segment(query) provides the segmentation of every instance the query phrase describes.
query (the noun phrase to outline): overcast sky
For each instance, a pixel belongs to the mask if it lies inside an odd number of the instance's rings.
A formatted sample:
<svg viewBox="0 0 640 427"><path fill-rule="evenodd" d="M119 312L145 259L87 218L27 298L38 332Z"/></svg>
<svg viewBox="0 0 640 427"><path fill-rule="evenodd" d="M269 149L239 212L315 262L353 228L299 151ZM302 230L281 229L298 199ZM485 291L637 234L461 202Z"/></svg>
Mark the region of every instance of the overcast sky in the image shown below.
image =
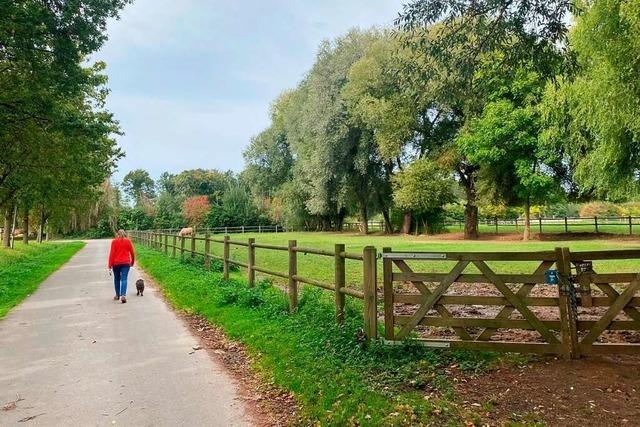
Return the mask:
<svg viewBox="0 0 640 427"><path fill-rule="evenodd" d="M334 38L352 28L391 25L406 0L134 0L108 28L109 40L94 59L107 61L111 91L108 107L120 122L125 134L119 141L126 154L115 177L118 182L130 169L145 168L156 178L164 171L176 172L197 167L239 171L243 168L242 152L254 135L267 126L269 105L283 90L294 87L313 64L318 45L324 38Z"/></svg>

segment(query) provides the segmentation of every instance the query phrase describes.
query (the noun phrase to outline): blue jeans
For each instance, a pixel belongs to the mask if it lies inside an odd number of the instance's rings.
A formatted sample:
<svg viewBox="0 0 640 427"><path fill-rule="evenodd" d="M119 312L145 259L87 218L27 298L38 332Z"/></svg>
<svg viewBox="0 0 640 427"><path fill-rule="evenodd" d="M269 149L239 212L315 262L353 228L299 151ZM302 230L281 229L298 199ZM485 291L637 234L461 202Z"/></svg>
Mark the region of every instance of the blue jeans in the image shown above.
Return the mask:
<svg viewBox="0 0 640 427"><path fill-rule="evenodd" d="M120 297L122 296L126 296L128 275L130 269L130 265L113 265L114 280L114 284L115 288L116 296Z"/></svg>

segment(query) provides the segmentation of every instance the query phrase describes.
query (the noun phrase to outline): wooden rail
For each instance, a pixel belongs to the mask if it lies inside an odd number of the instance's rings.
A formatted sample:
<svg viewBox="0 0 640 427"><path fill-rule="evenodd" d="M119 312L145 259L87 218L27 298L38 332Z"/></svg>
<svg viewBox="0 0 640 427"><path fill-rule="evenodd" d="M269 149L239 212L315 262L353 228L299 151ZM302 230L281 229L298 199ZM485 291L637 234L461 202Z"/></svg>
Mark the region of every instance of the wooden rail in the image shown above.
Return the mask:
<svg viewBox="0 0 640 427"><path fill-rule="evenodd" d="M381 256L383 293L378 292L378 264L376 248L366 246L361 253L349 253L344 244L336 244L332 250L300 246L296 240L289 240L287 246L257 243L253 237L243 241L226 236L222 239L214 238L208 233L203 236L185 236L153 231L132 231L131 235L135 242L155 249L173 258L202 257L205 270L210 270L212 260L222 261L224 278L229 279L231 265L246 269L248 286L254 286L258 275L283 278L291 313L297 310L300 285L307 285L334 292L336 322L344 322L345 297L362 300L363 328L368 341L377 337L379 315L383 317L385 342L394 344L408 338L416 338L425 345L433 347L533 353L549 353L571 358L594 354L640 354L640 345L629 342L607 342L606 335L622 330L633 334L640 330L640 249L571 252L568 248L557 248L553 251L517 252L393 252L391 248L384 248ZM307 277L299 273L298 265L301 254L332 259L334 268L333 280ZM629 260L639 260L637 272L599 273L594 270L592 261ZM260 254L257 250L281 252L287 261L286 271L279 271L260 264ZM346 260L357 261L361 267L361 289L346 287ZM498 268L513 262L524 267L536 264L529 273L500 272ZM246 251L246 261L232 258L232 249ZM556 273L557 284L547 285L551 273ZM474 292L482 285L488 285L492 291ZM222 256L212 254L216 245L222 248ZM479 317L476 312L479 307L487 307L485 314ZM536 286L546 286L547 291L535 294ZM437 335L443 329L453 330L453 334ZM420 271L419 266L429 262L427 271ZM378 295L382 298L382 311L378 310ZM550 295L548 286L555 286L555 294ZM509 336L515 330L526 331Z"/></svg>
<svg viewBox="0 0 640 427"><path fill-rule="evenodd" d="M212 238L208 232L203 237L195 236L183 236L165 230L161 231L131 231L130 235L136 242L160 251L174 258L178 256L182 259L188 258L202 257L205 270L210 270L212 260L222 261L224 279L229 279L231 265L246 269L248 286L254 286L257 274L287 279L287 291L289 298L290 311L295 312L298 304L299 284L309 285L334 292L335 298L336 321L341 324L344 320L345 295L364 301L363 317L365 334L369 340L377 337L376 276L376 255L375 248L368 247L360 254L346 252L345 245L335 245L334 251L298 246L296 241L292 240L286 246L257 243L252 237L246 241L232 240L228 235L221 239ZM298 274L298 253L334 258L335 272L333 283L326 282ZM284 252L288 252L288 272L283 272L260 266L256 254L256 249ZM363 262L363 291L347 287L345 260L353 260ZM247 263L231 257L231 247L247 248ZM222 245L222 256L214 255L212 251L212 245ZM199 251L196 242L204 242L204 251Z"/></svg>

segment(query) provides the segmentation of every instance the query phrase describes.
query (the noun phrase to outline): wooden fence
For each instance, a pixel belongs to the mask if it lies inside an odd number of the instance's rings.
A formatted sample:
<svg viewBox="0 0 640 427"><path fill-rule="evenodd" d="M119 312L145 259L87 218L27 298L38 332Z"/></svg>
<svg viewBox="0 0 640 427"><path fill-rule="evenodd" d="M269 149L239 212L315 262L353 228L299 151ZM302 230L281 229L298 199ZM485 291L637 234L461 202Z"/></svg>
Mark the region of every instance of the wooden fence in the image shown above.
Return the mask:
<svg viewBox="0 0 640 427"><path fill-rule="evenodd" d="M533 231L537 231L542 235L545 231L553 233L586 232L622 234L634 235L634 225L636 230L640 229L640 217L634 216L614 216L572 217L564 216L566 217L532 217L530 223ZM524 220L519 218L509 219L503 219L495 217L479 219L479 225L484 226L488 230L494 229L496 233L505 229L508 230L512 229L516 231L524 228ZM444 225L450 227L457 226L462 228L464 224L463 221L455 221L447 220Z"/></svg>
<svg viewBox="0 0 640 427"><path fill-rule="evenodd" d="M175 258L202 256L205 269L210 269L212 259L222 261L224 278L228 280L231 264L246 269L248 285L254 286L257 273L284 279L291 312L297 308L300 283L334 292L337 323L343 322L346 296L362 300L364 329L367 339L377 339L378 317L384 318L384 339L391 344L403 341L406 337L415 337L426 346L512 352L558 354L568 359L590 354L623 353L640 354L640 294L640 250L572 252L567 248L535 252L452 252L436 253L414 252L395 252L390 248L384 248L382 254L382 293L378 289L378 260L376 248L368 246L360 253L348 253L344 244L336 244L333 251L299 246L295 240L290 240L286 246L257 243L253 237L245 241L233 240L227 235L222 238L187 236L151 231L133 231L129 233L136 242L153 248ZM332 283L301 276L298 272L298 254L306 254L333 259L334 272ZM639 260L635 272L595 273L592 261ZM287 261L287 271L274 271L272 267L261 265L256 256L256 249L282 252ZM361 262L361 288L347 287L345 260ZM231 247L246 248L246 263L231 257ZM221 256L212 253L212 245L221 245ZM612 342L605 334L636 333L618 336ZM378 311L378 295L382 296L383 306ZM520 263L514 275L513 263ZM438 336L443 331L452 333Z"/></svg>
<svg viewBox="0 0 640 427"><path fill-rule="evenodd" d="M241 226L215 227L201 227L197 228L197 233L202 234L220 234L224 235L229 234L260 233L281 233L289 231L285 226L279 225L243 225ZM179 232L182 228L166 228L160 229L149 230L149 231L166 233L170 234Z"/></svg>
<svg viewBox="0 0 640 427"><path fill-rule="evenodd" d="M298 246L297 240L289 240L287 246L272 245L256 243L255 238L250 238L245 241L233 240L228 236L221 238L212 238L209 234L199 237L195 234L191 236L180 236L176 233L153 231L129 231L131 238L136 242L163 252L174 258L179 257L183 259L187 256L193 258L197 255L203 257L205 270L210 270L211 260L220 260L223 265L223 277L229 279L230 266L234 265L246 269L248 285L251 287L255 285L256 273L278 277L286 280L290 311L294 312L298 306L299 284L306 284L334 292L335 300L336 322L343 323L344 317L345 297L349 296L363 301L364 332L368 340L377 338L377 294L376 290L377 280L377 253L375 247L365 247L361 253L347 253L344 244L336 244L333 251ZM298 254L310 255L333 258L335 270L333 283L326 282L298 275ZM288 254L288 271L275 271L265 266L261 266L256 258L256 249L279 251ZM347 287L345 265L347 259L362 262L362 289ZM231 246L245 247L247 251L247 263L231 258ZM222 256L213 255L211 245L222 245ZM201 253L197 249L197 242L204 242L204 249Z"/></svg>

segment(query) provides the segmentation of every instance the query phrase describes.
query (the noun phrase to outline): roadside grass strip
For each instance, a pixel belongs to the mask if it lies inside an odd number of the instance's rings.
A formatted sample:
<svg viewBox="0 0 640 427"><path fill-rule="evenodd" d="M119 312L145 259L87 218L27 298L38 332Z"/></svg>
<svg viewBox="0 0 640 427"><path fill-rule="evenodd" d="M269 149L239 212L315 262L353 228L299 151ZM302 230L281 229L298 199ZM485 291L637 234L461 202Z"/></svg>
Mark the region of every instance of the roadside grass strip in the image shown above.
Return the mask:
<svg viewBox="0 0 640 427"><path fill-rule="evenodd" d="M42 282L51 274L58 269L85 245L81 242L30 244L26 245L16 242L14 249L0 248L0 319L4 317L10 310L35 291Z"/></svg>

